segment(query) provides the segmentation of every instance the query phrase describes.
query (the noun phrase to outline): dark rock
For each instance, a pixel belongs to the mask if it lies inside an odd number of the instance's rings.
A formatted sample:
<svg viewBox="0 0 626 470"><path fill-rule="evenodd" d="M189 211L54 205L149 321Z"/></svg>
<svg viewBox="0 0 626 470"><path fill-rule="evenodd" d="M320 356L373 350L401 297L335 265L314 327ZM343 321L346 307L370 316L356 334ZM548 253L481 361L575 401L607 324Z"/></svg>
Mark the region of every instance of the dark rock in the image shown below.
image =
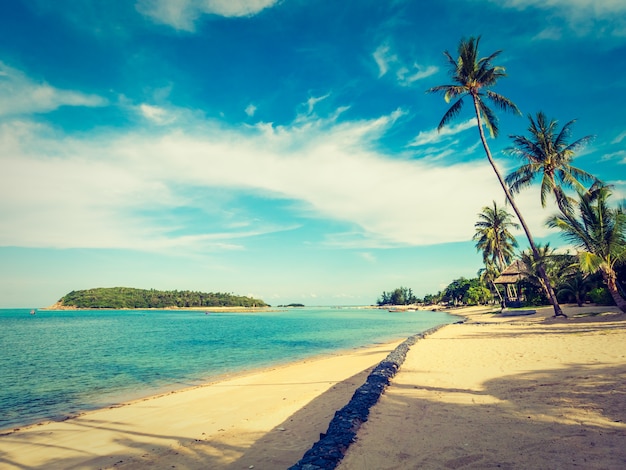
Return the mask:
<svg viewBox="0 0 626 470"><path fill-rule="evenodd" d="M410 337L397 347L380 363L372 370L365 383L356 390L348 404L336 412L331 422L326 433L320 433L320 440L313 445L296 464L289 468L289 470L330 470L335 469L347 451L350 444L356 440L356 435L362 423L367 421L371 407L376 403L405 359L410 347L420 339L440 328L436 327L419 334Z"/></svg>

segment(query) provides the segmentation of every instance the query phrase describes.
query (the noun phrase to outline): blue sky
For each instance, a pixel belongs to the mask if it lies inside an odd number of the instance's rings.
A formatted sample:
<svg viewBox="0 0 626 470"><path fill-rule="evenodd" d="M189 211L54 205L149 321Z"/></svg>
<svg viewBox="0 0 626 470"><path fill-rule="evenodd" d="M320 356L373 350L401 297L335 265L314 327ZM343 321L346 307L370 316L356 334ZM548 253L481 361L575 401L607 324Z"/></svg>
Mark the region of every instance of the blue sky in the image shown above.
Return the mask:
<svg viewBox="0 0 626 470"><path fill-rule="evenodd" d="M374 303L383 290L410 286L418 296L439 291L455 278L475 276L482 263L471 239L481 207L505 200L482 151L469 107L440 134L435 129L447 107L441 96L424 93L429 87L449 82L443 50L455 53L460 38L481 35L481 56L502 48L498 63L508 71L495 90L516 102L525 117L500 114L500 137L489 142L504 174L519 163L501 152L510 145L509 134L525 134L528 115L541 110L561 123L577 118L572 138L594 135L596 139L576 156L575 164L614 185L615 200L626 195L626 4L621 0L445 0L430 1L380 0L34 0L5 2L0 6L0 307L49 306L70 290L113 286L229 292L258 297L271 304L344 305ZM538 188L529 188L517 199L538 241L563 248L563 242L542 224L555 207L540 208Z"/></svg>

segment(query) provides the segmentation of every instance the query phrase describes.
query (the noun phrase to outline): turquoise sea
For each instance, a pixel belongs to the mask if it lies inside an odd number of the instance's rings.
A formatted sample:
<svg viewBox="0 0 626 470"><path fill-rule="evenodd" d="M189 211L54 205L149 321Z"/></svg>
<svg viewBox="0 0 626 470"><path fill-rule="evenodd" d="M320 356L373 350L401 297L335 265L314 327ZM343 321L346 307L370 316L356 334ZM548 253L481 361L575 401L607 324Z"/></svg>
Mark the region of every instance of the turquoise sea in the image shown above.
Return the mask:
<svg viewBox="0 0 626 470"><path fill-rule="evenodd" d="M47 420L61 420L80 412L166 391L200 384L220 376L297 360L312 356L405 338L438 325L456 321L456 317L440 312L390 312L378 309L343 308L303 308L253 313L222 313L198 311L41 311L31 314L29 309L0 309L0 431Z"/></svg>

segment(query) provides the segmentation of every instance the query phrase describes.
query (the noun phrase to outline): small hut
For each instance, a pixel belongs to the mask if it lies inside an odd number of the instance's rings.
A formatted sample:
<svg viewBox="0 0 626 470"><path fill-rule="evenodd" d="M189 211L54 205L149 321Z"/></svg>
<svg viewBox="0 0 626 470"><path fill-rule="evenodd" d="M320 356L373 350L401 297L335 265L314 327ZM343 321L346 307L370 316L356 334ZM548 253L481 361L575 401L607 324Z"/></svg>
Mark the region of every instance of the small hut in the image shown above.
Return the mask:
<svg viewBox="0 0 626 470"><path fill-rule="evenodd" d="M501 284L505 286L505 294L506 292L505 301L508 306L521 305L521 302L525 299L521 296L521 292L517 285L519 281L526 279L528 270L525 264L520 260L516 260L510 265L494 280L494 284Z"/></svg>

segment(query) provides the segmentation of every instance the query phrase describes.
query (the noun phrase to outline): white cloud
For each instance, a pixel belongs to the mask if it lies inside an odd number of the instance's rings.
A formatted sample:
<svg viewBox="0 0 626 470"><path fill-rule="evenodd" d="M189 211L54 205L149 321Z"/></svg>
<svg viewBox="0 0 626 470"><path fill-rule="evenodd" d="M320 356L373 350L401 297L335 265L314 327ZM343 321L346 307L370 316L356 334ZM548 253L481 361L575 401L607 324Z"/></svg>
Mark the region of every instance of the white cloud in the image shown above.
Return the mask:
<svg viewBox="0 0 626 470"><path fill-rule="evenodd" d="M475 163L437 165L432 162L399 160L374 151L372 144L398 119L399 111L377 119L347 122L313 118L290 125L229 128L210 122L198 123L194 133L173 129L154 136L139 132L118 133L78 139L53 135L46 127L24 123L6 124L0 128L0 246L125 248L143 250L207 251L217 249L241 249L247 237L295 228L298 224L248 220L244 225L236 220L210 228L176 215L177 211L202 210L210 220L212 200L189 196L189 190L245 192L269 200L289 201L294 220L303 217L337 220L360 228L338 240L343 246L366 247L426 245L470 240L478 210L502 193L490 168L483 160ZM539 219L529 214L529 223L543 224L544 211ZM228 199L218 208L222 213L229 210ZM539 206L536 194L532 205Z"/></svg>
<svg viewBox="0 0 626 470"><path fill-rule="evenodd" d="M626 11L626 4L621 0L604 0L600 1L596 0L498 0L498 3L506 7L521 9L532 7L536 7L546 9L559 9L563 10L563 14L567 14L571 15L576 14L589 13L596 17L601 16L608 16Z"/></svg>
<svg viewBox="0 0 626 470"><path fill-rule="evenodd" d="M397 62L398 58L390 53L390 48L387 44L383 44L378 47L373 53L373 57L378 67L379 71L379 78L383 76L388 72L390 63Z"/></svg>
<svg viewBox="0 0 626 470"><path fill-rule="evenodd" d="M415 147L427 145L439 142L466 130L476 127L476 118L472 118L468 120L455 125L443 127L440 131L436 128L428 131L421 131L408 145L412 147Z"/></svg>
<svg viewBox="0 0 626 470"><path fill-rule="evenodd" d="M399 84L403 86L409 86L414 82L428 77L438 72L439 68L436 66L424 66L415 62L409 66L404 64L397 54L393 53L389 44L381 44L372 55L378 67L378 76L379 78L387 74L390 70L394 70L396 78Z"/></svg>
<svg viewBox="0 0 626 470"><path fill-rule="evenodd" d="M535 8L543 10L550 10L552 14L568 21L570 27L580 34L600 34L607 32L616 36L622 36L626 33L625 26L626 2L622 0L488 0L492 3L495 3L501 7L522 10L529 8ZM545 39L554 39L555 30L544 32L549 35ZM602 27L597 21L603 22Z"/></svg>
<svg viewBox="0 0 626 470"><path fill-rule="evenodd" d="M29 78L20 71L0 62L0 116L10 116L49 112L64 106L86 106L91 107L107 105L107 100L95 95L89 95L75 91L58 89L44 82L37 82Z"/></svg>
<svg viewBox="0 0 626 470"><path fill-rule="evenodd" d="M330 96L329 92L328 94L321 96L317 97L313 97L313 96L307 99L306 104L307 110L306 115L308 115L312 114L314 109L317 104L318 103L326 99Z"/></svg>
<svg viewBox="0 0 626 470"><path fill-rule="evenodd" d="M137 10L157 23L168 25L176 29L193 32L197 21L202 15L210 14L228 17L239 17L252 16L267 8L274 6L280 0L138 0L136 6Z"/></svg>
<svg viewBox="0 0 626 470"><path fill-rule="evenodd" d="M436 66L428 66L424 67L416 63L415 63L411 69L404 67L400 68L396 73L397 78L399 82L404 85L409 85L416 81L426 78L433 75L438 72L439 68Z"/></svg>
<svg viewBox="0 0 626 470"><path fill-rule="evenodd" d="M159 125L165 125L174 122L175 117L170 114L167 110L161 107L157 106L149 105L144 103L144 104L139 105L138 109L141 115L147 119Z"/></svg>
<svg viewBox="0 0 626 470"><path fill-rule="evenodd" d="M622 142L626 137L626 131L623 131L610 143L614 144L618 144Z"/></svg>
<svg viewBox="0 0 626 470"><path fill-rule="evenodd" d="M550 27L539 32L534 38L536 40L552 40L557 41L561 39L563 35L562 28Z"/></svg>
<svg viewBox="0 0 626 470"><path fill-rule="evenodd" d="M617 151L605 154L602 156L601 161L607 161L618 160L622 163L626 163L626 150L619 150Z"/></svg>
<svg viewBox="0 0 626 470"><path fill-rule="evenodd" d="M250 117L254 116L255 112L256 112L257 108L254 104L250 104L246 107L245 111L246 115L247 115Z"/></svg>

